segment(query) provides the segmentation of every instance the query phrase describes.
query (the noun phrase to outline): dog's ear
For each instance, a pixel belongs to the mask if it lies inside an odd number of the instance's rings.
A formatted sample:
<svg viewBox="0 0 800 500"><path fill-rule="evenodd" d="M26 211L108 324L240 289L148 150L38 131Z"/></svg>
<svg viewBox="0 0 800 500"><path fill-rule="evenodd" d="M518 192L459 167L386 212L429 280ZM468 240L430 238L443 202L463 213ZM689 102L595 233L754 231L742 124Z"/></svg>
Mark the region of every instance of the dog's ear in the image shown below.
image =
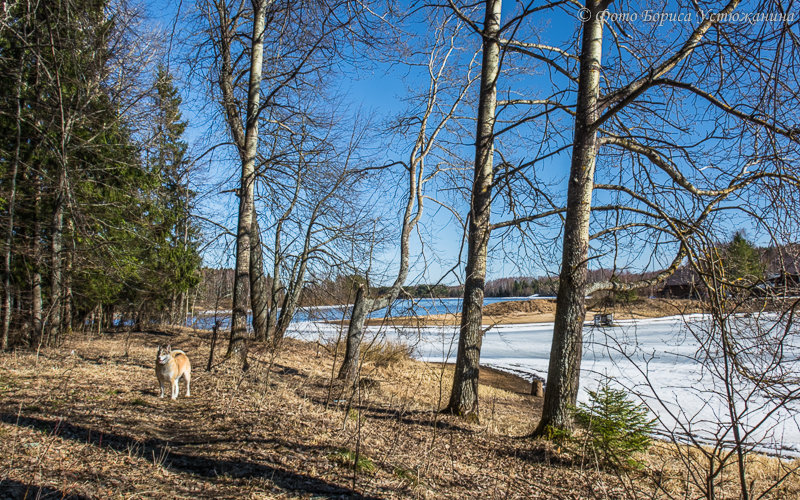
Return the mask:
<svg viewBox="0 0 800 500"><path fill-rule="evenodd" d="M168 344L166 347L165 351L168 353L171 353L172 350L171 345L172 344Z"/></svg>
<svg viewBox="0 0 800 500"><path fill-rule="evenodd" d="M157 354L160 355L162 351L162 347L159 343L158 348Z"/></svg>

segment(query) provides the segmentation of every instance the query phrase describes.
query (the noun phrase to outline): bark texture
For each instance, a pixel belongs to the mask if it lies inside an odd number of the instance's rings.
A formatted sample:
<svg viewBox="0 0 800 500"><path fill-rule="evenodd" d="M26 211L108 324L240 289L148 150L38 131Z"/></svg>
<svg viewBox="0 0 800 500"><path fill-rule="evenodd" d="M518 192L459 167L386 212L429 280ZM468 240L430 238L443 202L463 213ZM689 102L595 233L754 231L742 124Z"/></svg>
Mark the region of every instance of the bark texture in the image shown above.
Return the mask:
<svg viewBox="0 0 800 500"><path fill-rule="evenodd" d="M252 217L252 232L250 240L250 268L249 272L250 282L250 299L252 314L252 319L254 338L258 341L266 341L268 336L267 323L267 316L269 305L269 297L267 291L267 280L264 274L263 267L263 254L261 246L260 230L254 209Z"/></svg>
<svg viewBox="0 0 800 500"><path fill-rule="evenodd" d="M34 234L32 247L33 259L32 286L32 308L31 312L32 320L32 329L30 337L30 346L35 347L40 343L43 332L43 313L42 290L42 281L41 268L43 260L43 256L42 241L40 236L42 231L41 218L41 182L38 172L31 172L35 176L34 185Z"/></svg>
<svg viewBox="0 0 800 500"><path fill-rule="evenodd" d="M590 19L584 23L583 28L574 141L568 189L567 210L564 231L563 249L553 337L541 420L534 434L545 435L548 427L568 428L572 425L569 408L577 403L585 313L585 297L587 290L587 265L589 241L589 226L596 159L598 148L597 133L593 127L598 115L598 103L602 48L603 24L596 14L602 8L598 3L590 1L586 3L591 13Z"/></svg>
<svg viewBox="0 0 800 500"><path fill-rule="evenodd" d="M11 253L13 241L16 203L16 184L20 161L21 133L22 124L21 115L21 71L17 74L15 90L16 96L15 120L16 126L15 148L10 179L10 194L8 202L8 227L5 237L4 260L4 274L3 281L4 285L2 339L2 349L6 350L9 346L9 333L12 313L11 286Z"/></svg>
<svg viewBox="0 0 800 500"><path fill-rule="evenodd" d="M360 356L360 347L363 336L363 332L367 314L370 312L370 301L365 296L365 285L361 284L357 289L348 329L344 359L337 378L341 380L357 381Z"/></svg>
<svg viewBox="0 0 800 500"><path fill-rule="evenodd" d="M447 410L458 415L474 418L478 417L478 384L480 353L483 332L482 321L482 310L486 272L487 247L490 235L491 195L494 143L494 130L500 55L499 36L502 0L487 0L483 34L483 54L476 140L476 150L469 225L467 266L457 357L452 390Z"/></svg>
<svg viewBox="0 0 800 500"><path fill-rule="evenodd" d="M244 147L239 194L239 210L238 221L231 332L227 356L238 350L241 354L243 370L248 368L246 353L248 294L252 222L253 221L255 165L258 142L258 121L260 106L260 85L262 77L265 23L265 0L257 0L253 2L254 12L252 46L248 88L247 113L245 129Z"/></svg>
<svg viewBox="0 0 800 500"><path fill-rule="evenodd" d="M278 347L282 341L299 304L305 282L305 275L307 271L310 256L311 234L314 224L315 213L309 222L306 233L306 237L303 250L298 258L297 269L296 275L294 272L295 279L290 284L284 295L279 315L277 310L273 312L278 315L275 329L273 333L273 346ZM276 265L276 272L279 270Z"/></svg>
<svg viewBox="0 0 800 500"><path fill-rule="evenodd" d="M62 318L63 278L63 245L64 211L66 192L66 164L62 164L59 173L59 178L55 195L54 210L51 222L51 279L47 343L52 343L57 341L60 335ZM62 156L62 162L66 159L65 152Z"/></svg>

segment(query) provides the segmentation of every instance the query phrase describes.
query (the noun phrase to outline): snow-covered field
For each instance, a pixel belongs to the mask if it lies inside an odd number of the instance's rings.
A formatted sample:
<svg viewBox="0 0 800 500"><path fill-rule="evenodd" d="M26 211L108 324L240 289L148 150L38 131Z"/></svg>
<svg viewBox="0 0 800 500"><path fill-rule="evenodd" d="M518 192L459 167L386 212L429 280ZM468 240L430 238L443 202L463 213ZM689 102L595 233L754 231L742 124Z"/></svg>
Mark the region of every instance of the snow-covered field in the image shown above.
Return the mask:
<svg viewBox="0 0 800 500"><path fill-rule="evenodd" d="M691 433L702 442L734 440L729 424L731 408L721 395L726 393L720 363L710 369L695 360L700 345L690 331L702 331L709 322L702 315L621 321L613 328L586 327L579 401L587 401L586 389L596 388L601 381L608 379L638 395L659 419L659 434L673 433L680 439ZM756 450L800 457L800 400L789 404L788 408L775 411L776 404L751 386L740 383L737 387L750 395L734 397L734 411L740 415L746 439ZM553 323L496 326L485 335L481 353L481 363L525 376L546 378ZM438 328L416 328L370 329L369 336L381 335L393 340L399 340L414 346L419 359L431 361L454 361L457 342L457 327ZM337 326L322 323L300 322L294 324L291 335L308 339L320 337L329 338L337 334ZM783 368L800 374L800 365L797 361L798 345L785 345Z"/></svg>

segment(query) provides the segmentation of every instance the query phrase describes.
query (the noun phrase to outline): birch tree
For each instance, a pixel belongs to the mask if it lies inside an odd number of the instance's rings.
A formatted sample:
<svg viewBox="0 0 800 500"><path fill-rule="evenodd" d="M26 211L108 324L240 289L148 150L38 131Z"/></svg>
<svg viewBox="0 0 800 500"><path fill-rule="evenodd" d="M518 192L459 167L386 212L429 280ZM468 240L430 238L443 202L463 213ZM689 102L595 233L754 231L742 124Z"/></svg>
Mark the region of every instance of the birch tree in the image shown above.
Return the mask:
<svg viewBox="0 0 800 500"><path fill-rule="evenodd" d="M239 200L235 249L236 254L231 327L228 356L238 349L242 354L242 369L247 369L247 360L244 345L247 334L247 320L249 273L254 204L254 179L258 140L265 29L267 8L272 2L265 0L254 0L252 4L252 29L248 54L248 61L245 116L241 116L235 93L234 57L231 48L239 34L237 28L242 11L235 11L225 2L219 1L209 4L207 14L213 21L212 29L219 30L214 35L215 45L220 55L218 81L222 96L221 102L229 128L240 157L241 171L237 193ZM241 4L233 7L242 8Z"/></svg>
<svg viewBox="0 0 800 500"><path fill-rule="evenodd" d="M491 230L490 226L493 170L495 116L497 96L497 82L500 66L500 35L502 0L488 0L485 5L485 15L482 32L482 59L475 150L474 175L471 193L471 203L469 215L468 248L459 340L453 385L447 410L456 414L477 416L478 396L478 377L480 350L483 332L482 317L483 298L487 264L487 250Z"/></svg>
<svg viewBox="0 0 800 500"><path fill-rule="evenodd" d="M535 220L543 219L552 213L537 213L541 205L538 201L526 203L547 191L535 181L536 176L531 167L537 160L519 161L513 168L509 157L500 152L503 162L496 166L493 161L499 138L541 118L547 119L557 101L550 98L500 100L501 110L524 104L535 110L498 121L498 82L502 76L508 79L502 90L509 94L518 93L514 86L522 87L527 76L525 71L503 70L505 58L517 56L516 51L529 52L525 47L533 46L546 52L555 49L542 44L528 45L510 42L503 37L513 37L522 33L535 35L535 30L524 29L534 15L553 8L555 4L546 2L541 5L526 4L518 6L504 25L501 21L502 0L488 0L482 3L484 16L482 26L469 17L476 9L471 6L461 6L450 0L444 8L451 11L470 27L470 33L480 40L482 59L474 142L474 157L467 195L469 210L467 217L467 254L457 356L453 383L446 411L471 418L478 417L478 382L481 344L484 333L482 310L487 269L488 251L492 231L497 228L519 228ZM530 190L526 195L516 192L517 183ZM493 212L497 215L501 214L505 220L492 223ZM536 215L519 216L518 210ZM507 196L507 200L498 199L498 195ZM546 149L540 147L537 157Z"/></svg>
<svg viewBox="0 0 800 500"><path fill-rule="evenodd" d="M767 179L785 178L794 182L794 175L778 158L797 144L792 124L796 90L783 95L780 103L765 93L754 103L748 94L753 88L741 83L756 75L763 78L756 86L773 85L784 89L783 78L792 72L796 51L791 37L763 37L754 67L738 64L754 55L742 56L738 48L748 37L742 34L741 26L725 22L741 4L736 0L682 6L684 11L696 14L699 22L685 25L676 39L664 40L666 31L653 24L642 29L628 22L613 30L605 13L612 2L587 2L584 7L571 165L569 177L558 300L542 418L534 434L546 434L549 427L562 428L571 425L569 409L577 400L587 293L603 289L618 290L636 287L613 280L589 286L586 280L592 237L638 227L671 234L675 257L664 273L676 269L688 251L680 241L698 230L708 215L725 208L723 203L734 196L745 201L744 192L753 196ZM645 219L606 228L592 236L590 228L593 193L612 193L625 202L613 209L616 213L639 214ZM596 183L596 166L603 150L615 151L624 165L635 165L637 177L631 176L627 183ZM614 66L603 65L604 38L607 30L614 41L615 56L607 58ZM783 55L773 69L761 56L775 49ZM720 156L712 174L704 172L705 155ZM696 124L675 122L676 113L694 113ZM700 107L702 114L688 108L687 100ZM782 32L788 33L788 24L777 22ZM739 156L719 147L736 147ZM716 15L699 16L700 9ZM700 129L697 123L708 124L708 130Z"/></svg>
<svg viewBox="0 0 800 500"><path fill-rule="evenodd" d="M246 361L243 347L247 336L247 320L248 298L257 314L256 338L265 338L269 323L264 317L269 294L263 293L264 283L258 271L260 257L252 253L260 248L253 232L258 226L255 218L254 189L259 150L259 125L265 123L279 123L297 113L295 105L317 80L323 69L329 67L337 57L335 37L346 31L366 9L343 2L297 4L262 0L254 1L250 7L243 2L215 0L201 5L205 35L213 42L212 50L207 52L201 39L197 53L200 59L208 60L207 81L216 87L212 92L218 99L241 166L237 192L239 199L236 241L236 282L234 294L231 332L228 355L240 349ZM264 72L265 42L269 47L269 70ZM241 78L247 74L247 83ZM244 35L250 26L249 35Z"/></svg>

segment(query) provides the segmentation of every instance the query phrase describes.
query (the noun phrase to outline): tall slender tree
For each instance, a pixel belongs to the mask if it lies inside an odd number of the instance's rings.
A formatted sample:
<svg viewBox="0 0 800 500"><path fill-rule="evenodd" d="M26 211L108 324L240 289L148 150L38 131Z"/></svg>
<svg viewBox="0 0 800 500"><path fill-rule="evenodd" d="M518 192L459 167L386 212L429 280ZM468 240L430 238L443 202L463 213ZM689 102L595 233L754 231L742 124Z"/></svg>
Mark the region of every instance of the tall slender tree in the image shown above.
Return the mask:
<svg viewBox="0 0 800 500"><path fill-rule="evenodd" d="M413 143L407 161L399 162L405 170L404 198L405 204L401 218L398 238L399 256L397 273L389 286L380 293L370 296L370 287L368 281L355 283L356 293L347 332L345 353L337 378L357 382L366 320L369 313L385 308L389 309L398 297L408 276L411 265L411 236L422 217L426 184L435 181L436 173L425 173L425 160L441 148L442 136L446 134L450 122L455 120L457 112L468 98L475 79L472 75L472 63L467 68L463 75L451 69L458 64L459 37L465 25L453 15L446 15L435 31L435 40L422 52L429 77L428 85L419 101L419 107L413 111L417 127L411 130Z"/></svg>
<svg viewBox="0 0 800 500"><path fill-rule="evenodd" d="M502 5L502 0L486 0L485 5L485 17L481 34L483 50L475 148L474 172L469 217L468 250L458 349L452 389L447 409L455 414L478 418L478 387L480 352L483 334L482 311L487 265L487 251L491 230L490 226L494 151L494 129L496 118L497 90L497 80L500 74L500 37Z"/></svg>
<svg viewBox="0 0 800 500"><path fill-rule="evenodd" d="M764 113L750 107L752 87L740 83L758 74L758 86L777 84L788 59L796 58L797 49L786 52L775 47L795 43L789 38L755 36L749 40L735 23L726 24L727 17L739 7L739 0L703 3L702 9L715 15L697 16L699 22L682 31L669 43L664 43L657 26L642 28L631 23L625 33L636 43L624 43L616 37L615 56L603 58L605 28L610 21L605 14L613 2L588 0L580 13L582 24L571 164L568 185L556 314L542 417L534 434L546 435L549 428L565 428L571 425L570 409L578 398L586 294L599 290L625 290L648 285L675 270L688 253L682 241L698 230L709 216L720 212L723 201L737 197L741 200L763 181L797 177L780 161L774 161L776 150L795 147L797 141L786 121L792 113L786 103L796 102L797 91L789 91L781 104L765 93L761 101L786 111ZM622 234L631 228L669 236L676 248L671 264L654 278L630 285L614 279L590 285L587 280L591 240L610 234ZM593 194L616 195L611 212L640 218L612 224L593 235L590 231ZM629 180L605 183L596 181L597 164L603 149L611 149L636 172ZM746 67L737 51L745 40L768 53L778 49L782 59L773 67ZM674 119L703 110L696 123L676 124ZM724 155L746 144L754 158ZM713 175L703 172L712 153L720 156ZM775 139L768 148L758 137L763 134ZM698 8L696 3L682 8L695 12ZM730 64L717 64L730 56ZM721 35L708 36L713 29ZM752 110L744 113L738 106Z"/></svg>
<svg viewBox="0 0 800 500"><path fill-rule="evenodd" d="M163 311L169 309L169 321L183 323L186 314L184 297L187 291L199 283L198 270L201 262L195 244L196 231L191 222L191 210L194 194L189 186L190 164L187 156L188 144L183 138L188 123L181 118L180 107L182 100L174 83L172 76L165 66L160 65L156 72L154 103L154 128L148 168L155 181L149 209L150 224L153 230L147 237L149 243L143 246L145 253L141 258L147 265L147 271L142 275L139 287L142 291L142 298L148 297L148 308Z"/></svg>

